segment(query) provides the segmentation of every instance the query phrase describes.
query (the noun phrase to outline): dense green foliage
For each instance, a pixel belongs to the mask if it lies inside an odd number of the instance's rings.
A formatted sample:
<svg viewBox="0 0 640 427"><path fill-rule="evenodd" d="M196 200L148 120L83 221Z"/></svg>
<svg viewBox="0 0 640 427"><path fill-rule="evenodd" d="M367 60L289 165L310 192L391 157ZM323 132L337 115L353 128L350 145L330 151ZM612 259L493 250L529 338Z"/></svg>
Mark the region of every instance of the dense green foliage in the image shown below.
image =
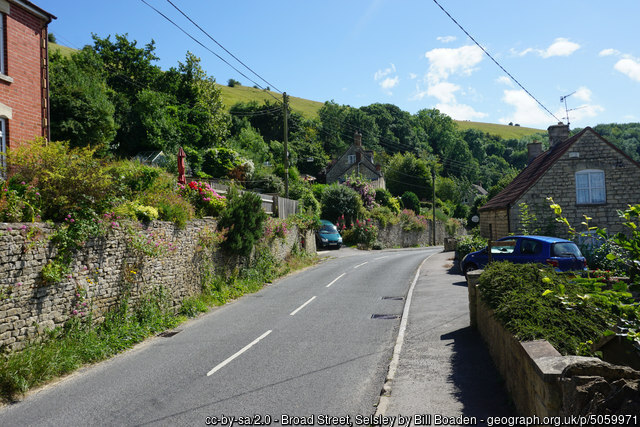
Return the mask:
<svg viewBox="0 0 640 427"><path fill-rule="evenodd" d="M228 229L226 240L222 243L222 247L229 252L242 255L249 255L255 244L262 235L264 223L266 219L266 214L262 208L262 203L260 195L255 193L249 192L239 193L233 186L228 195L227 207L222 213L219 220L218 225L219 230Z"/></svg>
<svg viewBox="0 0 640 427"><path fill-rule="evenodd" d="M494 311L494 315L506 328L522 341L545 339L564 355L593 355L591 344L620 324L630 327L632 333L638 332L640 325L640 308L632 303L631 294L626 291L626 284L617 284L612 290L605 290L603 282L593 279L570 278L556 273L551 268L533 264L513 264L506 262L497 262L488 265L480 278L479 288L482 293L482 297Z"/></svg>
<svg viewBox="0 0 640 427"><path fill-rule="evenodd" d="M350 224L359 218L359 215L363 208L362 200L357 192L351 188L343 185L334 184L326 188L322 195L322 218L330 221L336 223L341 216L343 217L343 223Z"/></svg>

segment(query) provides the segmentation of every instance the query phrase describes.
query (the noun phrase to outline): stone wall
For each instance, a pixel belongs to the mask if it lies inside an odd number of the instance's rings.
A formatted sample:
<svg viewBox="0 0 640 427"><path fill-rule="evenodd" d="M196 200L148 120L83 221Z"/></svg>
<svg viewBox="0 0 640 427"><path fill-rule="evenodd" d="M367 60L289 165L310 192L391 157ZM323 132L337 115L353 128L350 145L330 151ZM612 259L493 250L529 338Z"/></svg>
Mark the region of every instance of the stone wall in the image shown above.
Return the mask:
<svg viewBox="0 0 640 427"><path fill-rule="evenodd" d="M468 273L467 279L469 295L470 323L472 327L476 328L486 343L492 358L505 383L519 415L540 417L605 414L637 414L640 407L640 373L629 368L616 366L592 357L563 356L545 340L520 342L493 317L493 312L482 300L477 285L482 269Z"/></svg>
<svg viewBox="0 0 640 427"><path fill-rule="evenodd" d="M640 188L637 184L640 180L640 169L636 163L605 142L593 132L586 132L579 140L575 142L561 158L529 189L521 197L509 210L510 231L517 233L520 228L520 219L519 204L523 202L527 204L531 213L536 214L538 221L537 227L541 229L541 233L567 237L567 229L557 224L553 217L553 213L546 198L551 196L561 207L570 224L580 230L585 229L580 225L584 220L584 215L591 217L590 225L605 228L612 234L625 230L617 214L617 210L623 210L632 205L640 203ZM577 204L575 172L594 169L604 171L605 179L606 203L593 205L585 204Z"/></svg>
<svg viewBox="0 0 640 427"><path fill-rule="evenodd" d="M246 263L246 259L226 257L204 244L217 227L213 218L190 221L184 229L178 229L173 223L156 221L143 228L134 223L113 225L105 237L87 241L83 248L73 255L70 273L58 284L48 284L43 280L42 269L56 254L55 246L49 241L54 229L46 224L0 224L0 348L9 349L19 348L24 341L47 329L62 325L73 316L83 316L91 310L96 321L100 321L106 312L120 301L125 292L129 291L134 302L154 287L163 286L169 294L171 303L177 310L185 297L197 294L201 288L201 280L205 264L221 271ZM284 239L276 238L268 242L272 253L281 262L291 251L293 246L304 240L304 248L315 253L315 244L312 233L307 233L302 240L295 226ZM140 248L150 252L159 252L154 256L144 255Z"/></svg>
<svg viewBox="0 0 640 427"><path fill-rule="evenodd" d="M414 230L408 231L404 231L401 224L388 225L387 227L379 227L378 238L384 248L401 247L407 247L428 246L432 244L432 235L431 233L433 221L427 220L427 228L423 231L418 231ZM437 220L435 231L436 245L443 245L445 238L449 237L445 229L445 224ZM463 235L467 233L462 226L456 233L458 235Z"/></svg>

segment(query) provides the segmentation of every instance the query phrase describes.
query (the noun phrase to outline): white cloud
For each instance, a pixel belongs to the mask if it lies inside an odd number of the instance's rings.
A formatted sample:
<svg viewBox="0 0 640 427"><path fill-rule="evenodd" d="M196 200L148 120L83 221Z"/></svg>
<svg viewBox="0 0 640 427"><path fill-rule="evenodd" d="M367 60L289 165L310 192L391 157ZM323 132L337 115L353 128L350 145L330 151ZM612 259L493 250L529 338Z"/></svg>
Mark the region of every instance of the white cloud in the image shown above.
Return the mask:
<svg viewBox="0 0 640 427"><path fill-rule="evenodd" d="M563 38L557 38L552 45L547 48L546 51L541 52L541 56L544 58L547 58L555 56L568 56L570 55L580 48L579 44L572 42L567 39Z"/></svg>
<svg viewBox="0 0 640 427"><path fill-rule="evenodd" d="M591 90L583 86L579 88L578 88L575 93L575 97L585 102L589 102L591 99L592 94Z"/></svg>
<svg viewBox="0 0 640 427"><path fill-rule="evenodd" d="M569 56L581 47L580 45L565 38L556 38L552 44L547 48L543 50L543 49L528 48L520 52L518 52L512 48L510 53L520 56L524 56L530 53L536 53L543 58L548 58L556 56Z"/></svg>
<svg viewBox="0 0 640 427"><path fill-rule="evenodd" d="M505 76L501 76L496 79L496 81L497 83L505 85L511 87L515 86L514 85L511 79Z"/></svg>
<svg viewBox="0 0 640 427"><path fill-rule="evenodd" d="M499 122L505 124L511 122L526 126L545 128L551 124L555 124L555 119L536 103L537 102L522 90L505 90L502 101L514 107L515 111L511 115L499 119ZM574 123L594 117L605 110L599 105L586 104L575 108L569 112L570 121ZM583 100L588 102L591 98L591 91L585 87L581 87L576 92L576 98ZM565 120L566 112L563 106L553 113L554 115Z"/></svg>
<svg viewBox="0 0 640 427"><path fill-rule="evenodd" d="M620 60L614 65L614 69L626 75L632 79L640 82L640 63L638 60L631 58L625 58Z"/></svg>
<svg viewBox="0 0 640 427"><path fill-rule="evenodd" d="M479 119L487 116L486 113L479 112L474 110L473 107L463 104L459 104L455 103L451 104L444 104L440 103L436 105L437 109L451 117L456 120L468 120Z"/></svg>
<svg viewBox="0 0 640 427"><path fill-rule="evenodd" d="M451 104L456 102L455 93L456 91L460 90L460 86L449 82L440 82L436 84L430 85L427 91L427 94L436 98L442 103Z"/></svg>
<svg viewBox="0 0 640 427"><path fill-rule="evenodd" d="M619 51L615 49L609 48L610 49L605 49L599 52L599 56L603 56L601 57L608 56L617 56L621 53Z"/></svg>
<svg viewBox="0 0 640 427"><path fill-rule="evenodd" d="M502 101L514 107L515 111L512 115L499 119L500 122L505 124L511 122L533 127L540 126L545 127L553 123L554 119L539 106L534 99L533 99L522 90L505 90Z"/></svg>
<svg viewBox="0 0 640 427"><path fill-rule="evenodd" d="M378 70L374 75L374 80L378 81L379 80L391 74L396 72L396 68L394 64L392 63L391 63L389 68L387 68L383 70Z"/></svg>
<svg viewBox="0 0 640 427"><path fill-rule="evenodd" d="M417 74L413 73L409 73L409 76L411 80L415 80L418 76Z"/></svg>
<svg viewBox="0 0 640 427"><path fill-rule="evenodd" d="M443 43L449 43L454 41L458 38L454 36L439 36L441 37L437 37L437 40Z"/></svg>
<svg viewBox="0 0 640 427"><path fill-rule="evenodd" d="M386 92L391 95L391 89L398 85L399 81L399 78L400 77L396 76L392 78L390 77L385 79L381 82L380 83L381 88Z"/></svg>
<svg viewBox="0 0 640 427"><path fill-rule="evenodd" d="M425 57L429 59L430 63L429 71L427 76L430 83L436 83L440 81L445 80L452 74L470 75L474 71L474 67L482 61L483 57L483 53L481 49L476 46L468 45L456 49L442 48L433 49L425 53Z"/></svg>

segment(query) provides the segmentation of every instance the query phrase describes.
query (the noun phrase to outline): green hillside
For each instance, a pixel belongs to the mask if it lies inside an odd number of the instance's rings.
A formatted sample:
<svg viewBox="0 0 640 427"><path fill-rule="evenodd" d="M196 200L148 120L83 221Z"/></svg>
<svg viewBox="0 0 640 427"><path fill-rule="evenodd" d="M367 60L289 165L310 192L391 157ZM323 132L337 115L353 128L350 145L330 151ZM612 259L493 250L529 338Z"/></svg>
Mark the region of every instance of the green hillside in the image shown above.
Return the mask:
<svg viewBox="0 0 640 427"><path fill-rule="evenodd" d="M69 47L60 45L55 43L49 42L48 47L49 45L49 51L52 52L60 52L62 56L67 57L77 51L78 50Z"/></svg>
<svg viewBox="0 0 640 427"><path fill-rule="evenodd" d="M546 132L546 130L517 126L512 126L479 122L465 121L459 121L455 120L460 130L472 129L476 129L489 134L499 136L505 139L518 139L523 137L529 135L541 132Z"/></svg>
<svg viewBox="0 0 640 427"><path fill-rule="evenodd" d="M218 87L221 90L223 103L229 108L239 102L257 101L259 104L265 101L274 102L277 100L282 100L282 95L276 92L268 91L245 86L239 86L231 87L219 84ZM307 118L313 118L317 117L318 112L324 103L290 96L289 99L292 110L299 113Z"/></svg>

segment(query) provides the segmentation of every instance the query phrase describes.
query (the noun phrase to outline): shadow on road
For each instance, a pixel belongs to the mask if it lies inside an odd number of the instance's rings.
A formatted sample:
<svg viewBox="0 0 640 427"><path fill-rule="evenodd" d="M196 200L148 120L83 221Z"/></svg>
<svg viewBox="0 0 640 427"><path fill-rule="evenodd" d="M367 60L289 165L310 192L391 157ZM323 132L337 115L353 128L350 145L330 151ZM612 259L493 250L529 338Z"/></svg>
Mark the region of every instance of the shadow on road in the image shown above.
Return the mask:
<svg viewBox="0 0 640 427"><path fill-rule="evenodd" d="M440 336L442 340L453 340L453 357L451 363L451 373L448 380L457 388L455 396L463 405L463 415L476 417L478 422L490 416L513 416L515 413L501 378L482 339L476 331L469 326Z"/></svg>

